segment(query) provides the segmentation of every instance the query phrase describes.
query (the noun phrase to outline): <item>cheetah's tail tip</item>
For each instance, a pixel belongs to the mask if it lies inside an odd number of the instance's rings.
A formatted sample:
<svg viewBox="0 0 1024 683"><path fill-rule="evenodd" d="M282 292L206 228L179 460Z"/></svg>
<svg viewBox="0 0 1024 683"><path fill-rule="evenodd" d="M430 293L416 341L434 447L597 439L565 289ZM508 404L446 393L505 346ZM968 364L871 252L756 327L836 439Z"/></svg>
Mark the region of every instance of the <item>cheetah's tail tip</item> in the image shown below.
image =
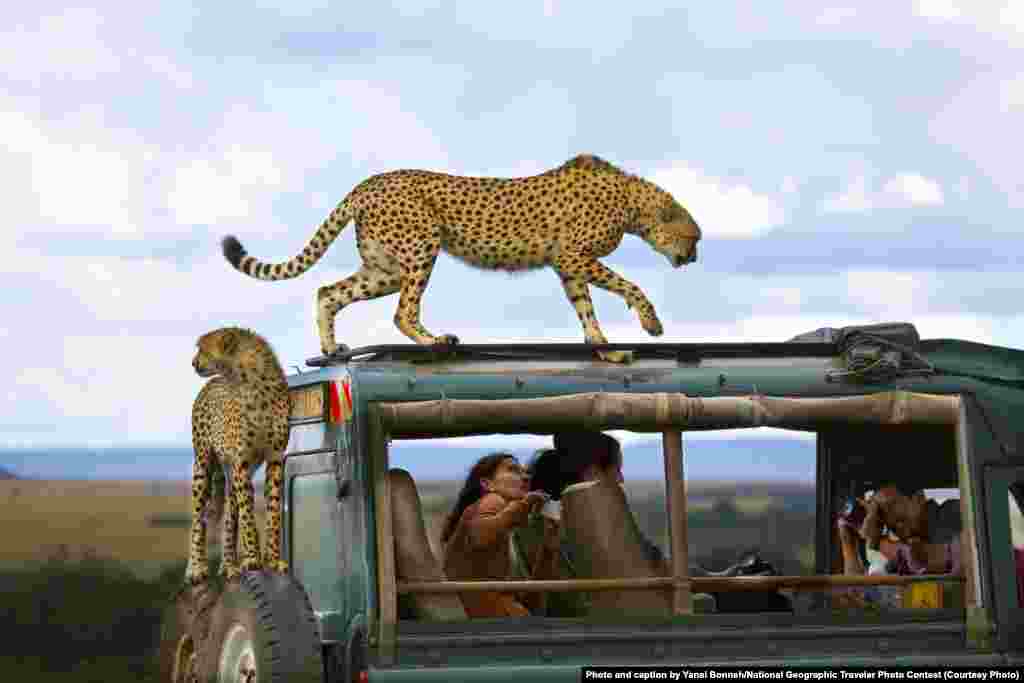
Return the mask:
<svg viewBox="0 0 1024 683"><path fill-rule="evenodd" d="M232 235L225 236L221 243L224 256L233 267L238 268L241 261L246 255L246 251L242 245L236 237Z"/></svg>

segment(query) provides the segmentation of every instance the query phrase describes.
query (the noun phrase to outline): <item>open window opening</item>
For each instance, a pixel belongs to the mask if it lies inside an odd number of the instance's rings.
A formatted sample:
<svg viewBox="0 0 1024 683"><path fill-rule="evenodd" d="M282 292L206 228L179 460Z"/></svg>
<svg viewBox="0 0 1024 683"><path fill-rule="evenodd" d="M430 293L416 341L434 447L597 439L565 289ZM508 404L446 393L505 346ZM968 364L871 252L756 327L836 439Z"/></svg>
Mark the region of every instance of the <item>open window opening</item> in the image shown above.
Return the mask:
<svg viewBox="0 0 1024 683"><path fill-rule="evenodd" d="M931 610L937 619L963 619L963 608L979 605L970 579L975 556L973 535L942 530L943 549L919 549L920 541L897 515L881 521L873 538L857 537L854 550L862 570L851 571L837 523L855 506L895 495L924 502L919 510L936 527L935 507L950 518L958 516L970 483L963 481L965 448L958 397L894 393L869 396L812 399L756 397L696 399L678 395L594 395L511 401L444 401L378 404L375 425L391 446L379 449L377 498L382 623L394 625L399 619L470 619L461 600L468 594L506 594L530 606L522 616L552 617L549 601L538 608L526 596L584 595L584 617L645 616L657 619L742 613L785 612L793 619L823 613L892 612ZM552 434L582 427L615 435L622 444L622 486L610 479L577 482L560 491L560 550L568 544L570 575L540 578L511 571L507 577L453 578L445 574L445 545L439 536L470 466L488 452L506 451L527 467L538 450L551 446ZM741 462L745 438L757 427L773 427L803 447L802 475L786 480L751 472L714 482L696 480L692 474L726 456L703 438L714 432ZM452 468L446 478L438 472L416 480L408 473L419 456ZM900 543L909 547L898 566L887 553ZM645 469L660 474L660 480L630 476ZM501 552L516 557L515 534ZM644 448L661 459L653 468Z"/></svg>

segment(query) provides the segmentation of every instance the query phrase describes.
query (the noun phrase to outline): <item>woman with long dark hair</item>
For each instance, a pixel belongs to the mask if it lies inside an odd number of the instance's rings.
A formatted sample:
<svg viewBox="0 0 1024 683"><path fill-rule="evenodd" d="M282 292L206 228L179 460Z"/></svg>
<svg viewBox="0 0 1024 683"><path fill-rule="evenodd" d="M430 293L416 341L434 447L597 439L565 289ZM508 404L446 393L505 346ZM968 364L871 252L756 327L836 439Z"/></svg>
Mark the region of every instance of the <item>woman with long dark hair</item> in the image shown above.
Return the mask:
<svg viewBox="0 0 1024 683"><path fill-rule="evenodd" d="M539 451L532 460L529 469L531 477L529 488L546 492L554 502L558 502L565 488L574 484L602 479L618 484L623 484L621 445L616 438L598 431L578 430L555 433L554 448ZM514 547L519 563L516 572L519 577L537 577L539 572L547 578L578 578L573 560L574 552L572 546L559 544L560 514L555 508L545 514L532 516L526 524L513 532ZM590 607L590 598L586 592L554 592L539 599L548 617L577 617L586 615ZM639 540L648 556L658 562L664 562L664 557L660 549L641 534Z"/></svg>
<svg viewBox="0 0 1024 683"><path fill-rule="evenodd" d="M512 530L524 524L531 509L547 501L548 495L540 491L529 491L525 470L515 457L507 453L499 452L484 456L471 469L443 528L441 539L444 550L444 568L448 580L504 580L510 577L512 567L509 538ZM518 595L498 592L475 592L459 594L469 617L529 616L527 605L535 608L540 602L540 593ZM544 558L538 558L538 564L544 564Z"/></svg>
<svg viewBox="0 0 1024 683"><path fill-rule="evenodd" d="M531 483L529 487L547 492L552 500L559 500L562 491L568 486L585 481L590 481L602 478L622 484L622 451L618 439L598 431L557 432L553 437L554 449L541 450L530 464Z"/></svg>

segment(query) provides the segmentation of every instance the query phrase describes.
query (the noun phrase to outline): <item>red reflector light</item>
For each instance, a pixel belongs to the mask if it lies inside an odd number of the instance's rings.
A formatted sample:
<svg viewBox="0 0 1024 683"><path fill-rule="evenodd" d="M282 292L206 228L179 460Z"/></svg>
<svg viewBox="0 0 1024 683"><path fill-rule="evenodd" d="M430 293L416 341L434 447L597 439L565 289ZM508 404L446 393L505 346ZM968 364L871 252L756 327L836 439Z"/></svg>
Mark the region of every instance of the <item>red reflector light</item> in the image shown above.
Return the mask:
<svg viewBox="0 0 1024 683"><path fill-rule="evenodd" d="M368 683L368 672L365 670L359 672L358 677L358 683Z"/></svg>

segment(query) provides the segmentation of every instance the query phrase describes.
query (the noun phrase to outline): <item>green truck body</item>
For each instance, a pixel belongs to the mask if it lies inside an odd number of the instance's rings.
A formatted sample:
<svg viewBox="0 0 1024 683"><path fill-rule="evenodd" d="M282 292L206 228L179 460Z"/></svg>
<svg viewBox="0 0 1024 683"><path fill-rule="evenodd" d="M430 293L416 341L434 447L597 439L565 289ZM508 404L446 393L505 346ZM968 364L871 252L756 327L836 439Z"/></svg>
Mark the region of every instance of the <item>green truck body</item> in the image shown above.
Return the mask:
<svg viewBox="0 0 1024 683"><path fill-rule="evenodd" d="M327 680L396 681L580 681L580 666L673 666L723 664L783 666L887 666L898 665L1001 666L1024 664L1024 608L1018 604L1007 495L1024 494L1024 352L954 340L924 340L915 351L933 367L931 372L855 381L833 374L843 363L834 343L695 345L635 345L636 361L626 367L600 362L566 346L470 347L450 356L432 356L421 348L391 347L350 354L346 361L309 361L322 367L288 377L295 404L285 470L284 549L293 573L308 594L319 623ZM412 402L521 400L592 394L677 394L702 398L756 396L796 398L854 397L895 392L960 397L961 419L955 430L959 457L932 466L927 429L907 435L860 426L822 428L817 430L816 573L828 575L836 550L829 534L837 477L857 478L857 467L869 468L882 438L892 445L891 466L919 472L925 485L948 485L952 466L964 501L965 523L973 532L977 571L974 602L933 609L890 609L853 613L825 608L809 614L679 614L661 619L479 619L438 622L407 620L385 623L395 579L381 573L379 540L380 476L386 470L389 433L374 406ZM515 432L545 434L553 430L525 424Z"/></svg>

